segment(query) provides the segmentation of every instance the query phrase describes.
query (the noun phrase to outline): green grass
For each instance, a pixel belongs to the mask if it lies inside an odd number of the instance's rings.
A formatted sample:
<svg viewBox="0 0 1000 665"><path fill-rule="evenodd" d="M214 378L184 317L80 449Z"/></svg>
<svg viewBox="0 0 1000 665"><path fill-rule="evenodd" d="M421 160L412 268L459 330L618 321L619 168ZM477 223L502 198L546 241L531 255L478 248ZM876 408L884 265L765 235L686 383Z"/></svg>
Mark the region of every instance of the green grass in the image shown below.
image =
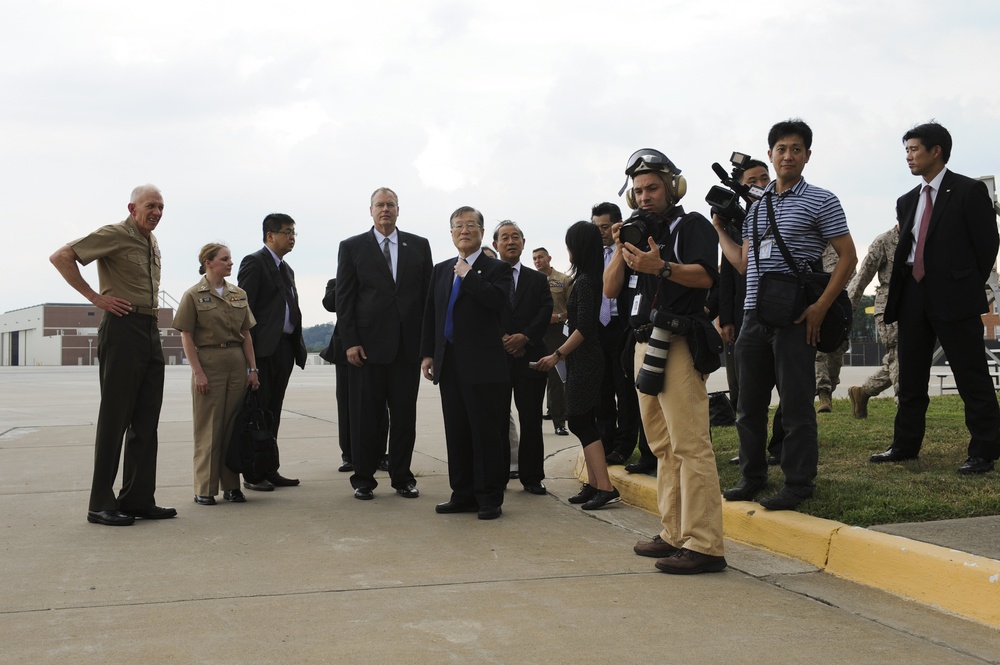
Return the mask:
<svg viewBox="0 0 1000 665"><path fill-rule="evenodd" d="M872 453L884 451L891 444L896 407L892 398L877 398L869 401L867 420L854 420L849 400L834 400L834 413L818 414L819 464L815 496L799 505L799 512L858 526L926 521L1000 514L1000 471L977 476L960 476L955 470L966 460L969 435L964 423L964 405L959 396L931 397L927 418L927 429L919 459L901 463L871 464L867 460ZM722 487L731 487L740 480L739 469L727 461L739 451L736 427L713 427L712 434ZM783 477L779 467L770 467L769 488L774 491L781 487Z"/></svg>

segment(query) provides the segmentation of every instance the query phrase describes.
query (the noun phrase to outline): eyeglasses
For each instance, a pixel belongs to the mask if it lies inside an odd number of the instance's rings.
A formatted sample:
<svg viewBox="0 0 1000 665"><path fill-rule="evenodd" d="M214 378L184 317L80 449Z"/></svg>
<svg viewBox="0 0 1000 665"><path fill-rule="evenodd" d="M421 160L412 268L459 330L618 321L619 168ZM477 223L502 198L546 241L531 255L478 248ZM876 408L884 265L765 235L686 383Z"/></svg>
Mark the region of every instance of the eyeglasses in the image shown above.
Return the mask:
<svg viewBox="0 0 1000 665"><path fill-rule="evenodd" d="M296 238L299 234L295 231L290 229L286 229L281 231L271 232L274 233L284 235L289 238Z"/></svg>
<svg viewBox="0 0 1000 665"><path fill-rule="evenodd" d="M461 223L451 224L451 228L453 231L468 230L474 230L482 228L478 223L474 222L467 223Z"/></svg>

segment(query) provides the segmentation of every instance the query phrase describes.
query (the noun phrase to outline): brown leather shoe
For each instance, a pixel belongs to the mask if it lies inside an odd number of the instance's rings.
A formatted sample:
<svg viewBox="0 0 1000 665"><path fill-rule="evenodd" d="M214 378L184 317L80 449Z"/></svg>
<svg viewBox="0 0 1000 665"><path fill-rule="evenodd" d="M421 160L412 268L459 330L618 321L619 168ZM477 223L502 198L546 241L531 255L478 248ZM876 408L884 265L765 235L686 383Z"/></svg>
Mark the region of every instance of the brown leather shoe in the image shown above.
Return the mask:
<svg viewBox="0 0 1000 665"><path fill-rule="evenodd" d="M680 550L663 540L660 535L656 535L652 540L646 540L637 542L633 549L637 555L658 558L670 557L678 553Z"/></svg>
<svg viewBox="0 0 1000 665"><path fill-rule="evenodd" d="M848 392L853 409L853 414L856 419L864 419L868 417L867 404L870 397L860 386L852 386Z"/></svg>
<svg viewBox="0 0 1000 665"><path fill-rule="evenodd" d="M671 574L697 574L709 572L720 572L728 566L724 556L711 556L683 548L681 548L675 555L658 560L655 565L658 570Z"/></svg>

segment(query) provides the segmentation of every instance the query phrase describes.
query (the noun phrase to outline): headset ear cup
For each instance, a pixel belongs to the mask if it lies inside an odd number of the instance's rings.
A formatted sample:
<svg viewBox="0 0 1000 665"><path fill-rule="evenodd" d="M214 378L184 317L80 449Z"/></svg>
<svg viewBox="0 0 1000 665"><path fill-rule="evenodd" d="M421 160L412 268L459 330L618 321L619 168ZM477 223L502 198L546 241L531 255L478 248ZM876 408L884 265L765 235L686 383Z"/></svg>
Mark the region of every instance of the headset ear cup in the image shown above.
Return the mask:
<svg viewBox="0 0 1000 665"><path fill-rule="evenodd" d="M675 199L678 201L683 198L686 193L687 186L686 179L681 175L676 175L673 179L673 186Z"/></svg>
<svg viewBox="0 0 1000 665"><path fill-rule="evenodd" d="M625 196L626 202L630 209L634 210L638 207L635 200L633 188L630 188L626 191Z"/></svg>

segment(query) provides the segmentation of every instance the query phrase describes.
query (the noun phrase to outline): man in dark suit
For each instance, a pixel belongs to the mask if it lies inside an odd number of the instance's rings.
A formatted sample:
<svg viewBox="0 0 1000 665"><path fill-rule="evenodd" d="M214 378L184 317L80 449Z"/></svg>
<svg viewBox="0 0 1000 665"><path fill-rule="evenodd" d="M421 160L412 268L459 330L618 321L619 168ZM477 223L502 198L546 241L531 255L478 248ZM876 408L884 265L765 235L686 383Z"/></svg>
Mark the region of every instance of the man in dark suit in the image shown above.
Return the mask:
<svg viewBox="0 0 1000 665"><path fill-rule="evenodd" d="M644 437L639 436L641 424L632 368L621 360L626 357L630 362L634 353L635 339L629 334L628 315L632 302L631 289L623 289L619 297L610 299L602 295L601 310L599 314L600 327L598 333L605 356L605 364L601 388L601 397L597 417L608 465L620 465L626 463L640 441L640 460L625 470L637 473L655 471L657 461ZM600 230L604 247L604 265L608 266L614 251L615 243L612 230L613 225L622 221L621 210L615 203L605 202L592 207L592 221Z"/></svg>
<svg viewBox="0 0 1000 665"><path fill-rule="evenodd" d="M461 207L450 216L451 235L459 255L434 266L430 289L427 296L421 341L422 368L424 377L440 385L451 491L451 499L436 506L437 513L478 512L479 519L494 519L500 516L508 473L503 432L508 428L510 391L502 321L510 310L509 295L512 285L511 268L507 263L485 256L482 251L484 220L480 212L470 207Z"/></svg>
<svg viewBox="0 0 1000 665"><path fill-rule="evenodd" d="M522 231L515 222L506 219L498 225L493 234L493 244L501 260L511 266L513 282L510 313L504 318L503 346L507 354L508 374L518 415L520 441L517 454L519 478L525 490L536 495L546 495L543 466L544 452L542 429L542 404L545 394L547 374L536 371L528 366L546 354L545 339L552 313L553 303L547 277L541 273L519 263L525 241ZM510 451L509 440L504 450Z"/></svg>
<svg viewBox="0 0 1000 665"><path fill-rule="evenodd" d="M948 359L965 406L966 424L970 432L967 461L957 470L961 474L977 474L991 471L1000 453L1000 410L986 362L981 314L987 310L985 286L1000 247L994 207L985 184L946 169L953 144L946 128L934 122L916 126L903 136L907 163L912 174L922 177L921 185L899 198L896 210L900 232L884 315L885 323L898 322L899 403L891 448L870 457L871 463L894 462L917 458L924 437L931 359L937 337Z"/></svg>
<svg viewBox="0 0 1000 665"><path fill-rule="evenodd" d="M262 405L273 417L273 435L278 439L281 412L286 389L294 364L304 369L307 354L302 334L302 319L293 271L283 259L294 248L296 235L294 220L287 214L273 213L265 217L262 224L264 248L243 258L238 273L238 286L246 291L250 307L258 324L250 329L259 371L260 387L259 394ZM271 491L276 486L296 486L300 480L283 477L276 470L263 481L256 483L244 482L245 488L261 491Z"/></svg>
<svg viewBox="0 0 1000 665"><path fill-rule="evenodd" d="M384 448L379 433L379 423L387 407L389 411L389 472L392 487L404 498L418 498L419 492L410 468L416 433L416 406L420 375L420 338L424 305L432 267L431 251L427 239L397 229L398 197L391 189L381 187L371 195L370 213L375 225L371 230L343 241L339 251L336 296L338 327L346 352L350 390L352 459L354 470L351 480L355 498L369 501L378 482L373 478Z"/></svg>
<svg viewBox="0 0 1000 665"><path fill-rule="evenodd" d="M354 467L352 459L351 440L350 395L348 373L348 364L346 354L337 324L335 324L330 341L326 349L319 354L321 358L335 365L336 379L336 392L338 423L338 440L342 455L342 464L338 468L338 472L354 472ZM325 294L322 303L327 311L336 313L336 278L328 280ZM381 443L382 451L386 450L388 431L388 411L384 410L379 423L379 434L378 439ZM385 466L384 470L388 470L388 455L384 453L383 458Z"/></svg>

